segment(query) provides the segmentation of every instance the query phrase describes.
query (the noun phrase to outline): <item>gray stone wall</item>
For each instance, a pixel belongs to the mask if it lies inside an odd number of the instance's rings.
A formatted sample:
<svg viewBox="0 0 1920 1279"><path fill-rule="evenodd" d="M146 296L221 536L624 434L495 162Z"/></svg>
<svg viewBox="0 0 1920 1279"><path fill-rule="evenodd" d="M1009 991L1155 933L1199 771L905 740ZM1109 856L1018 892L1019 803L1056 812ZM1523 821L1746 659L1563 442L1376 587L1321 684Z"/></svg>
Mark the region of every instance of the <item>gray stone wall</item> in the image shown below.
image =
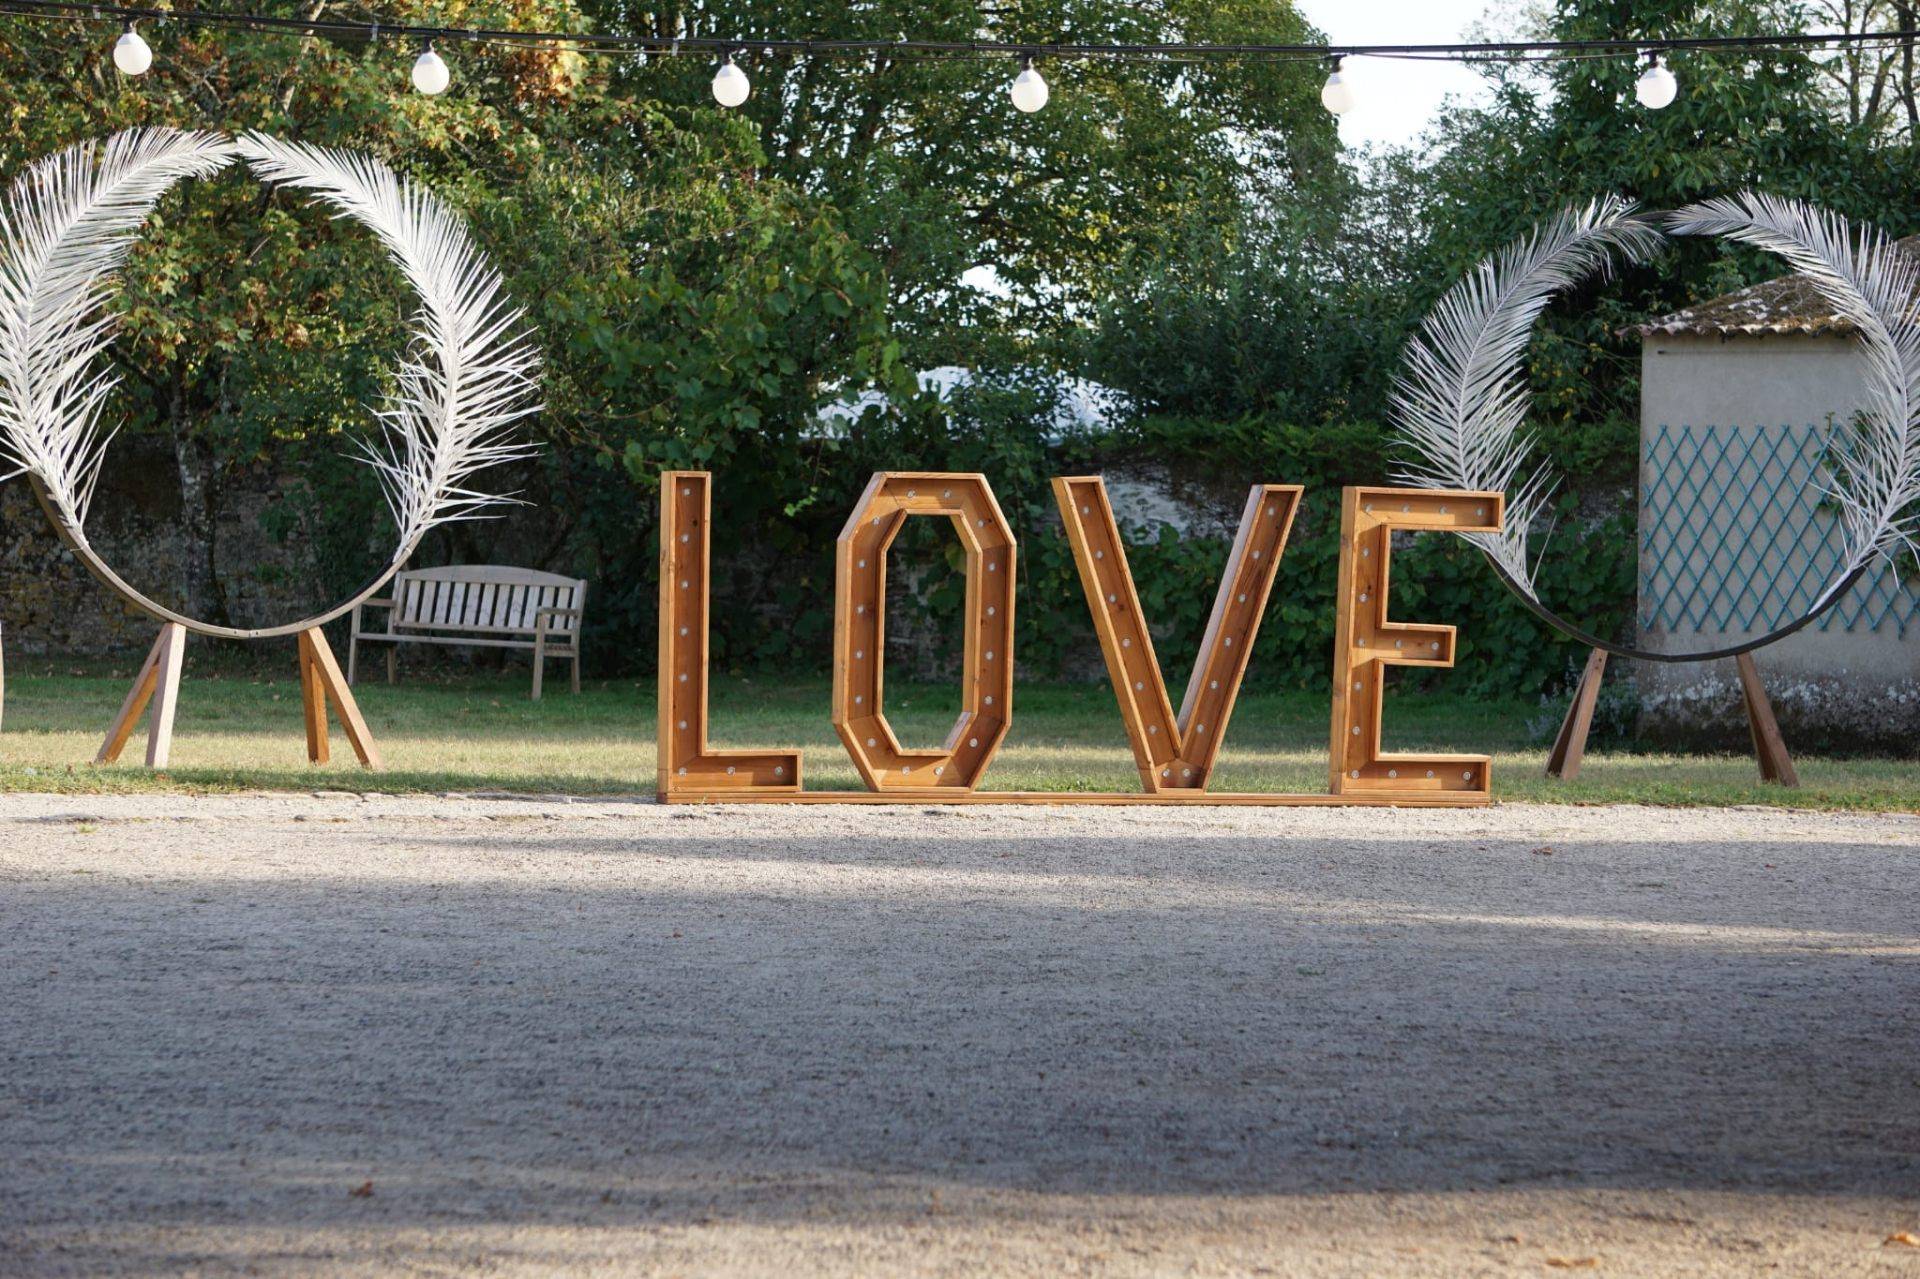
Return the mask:
<svg viewBox="0 0 1920 1279"><path fill-rule="evenodd" d="M59 542L24 478L0 484L0 618L9 652L21 655L95 655L145 647L152 642L154 624L101 586ZM182 534L179 486L172 453L163 440L116 440L87 521L90 539L122 577L169 607L186 608L190 558L205 551ZM260 626L293 619L325 602L301 537L278 537L268 532L267 510L286 498L287 481L262 468L229 477L223 486L213 553L229 620L239 626Z"/></svg>

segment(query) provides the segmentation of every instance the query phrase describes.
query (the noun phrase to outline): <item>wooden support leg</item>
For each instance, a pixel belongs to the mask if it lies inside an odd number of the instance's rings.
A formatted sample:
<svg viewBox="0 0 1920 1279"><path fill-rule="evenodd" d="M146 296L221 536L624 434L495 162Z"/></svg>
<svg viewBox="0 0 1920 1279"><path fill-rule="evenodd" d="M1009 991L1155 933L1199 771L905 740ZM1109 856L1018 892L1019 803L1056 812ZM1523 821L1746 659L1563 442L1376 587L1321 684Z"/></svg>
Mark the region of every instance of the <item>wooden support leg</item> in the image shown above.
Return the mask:
<svg viewBox="0 0 1920 1279"><path fill-rule="evenodd" d="M328 758L326 705L329 701L361 764L371 770L382 767L380 755L348 685L321 631L312 627L300 635L300 660L310 760L323 764Z"/></svg>
<svg viewBox="0 0 1920 1279"><path fill-rule="evenodd" d="M1570 781L1577 777L1581 767L1608 656L1605 650L1595 648L1591 651L1571 705L1561 725L1546 766L1546 775Z"/></svg>
<svg viewBox="0 0 1920 1279"><path fill-rule="evenodd" d="M181 665L184 654L185 629L176 623L163 624L95 758L95 764L116 763L156 691L162 694L149 727L147 761L150 767L164 767L168 761Z"/></svg>
<svg viewBox="0 0 1920 1279"><path fill-rule="evenodd" d="M571 662L571 692L577 695L581 692L580 671L580 639L577 631L576 631Z"/></svg>
<svg viewBox="0 0 1920 1279"><path fill-rule="evenodd" d="M99 764L116 763L154 691L158 660L167 634L163 628L139 669L120 710L113 721L94 762Z"/></svg>
<svg viewBox="0 0 1920 1279"><path fill-rule="evenodd" d="M309 762L323 765L330 760L329 730L324 689L320 681L309 632L303 631L298 638L298 664L303 702L303 716Z"/></svg>
<svg viewBox="0 0 1920 1279"><path fill-rule="evenodd" d="M1741 653L1736 659L1754 751L1762 782L1794 788L1799 786L1797 772L1790 758L1758 669L1750 653Z"/></svg>
<svg viewBox="0 0 1920 1279"><path fill-rule="evenodd" d="M533 652L533 667L531 691L531 700L538 701L542 699L543 689L544 663L546 659L544 630L536 633L535 645Z"/></svg>
<svg viewBox="0 0 1920 1279"><path fill-rule="evenodd" d="M398 648L397 644L389 644L386 656L386 662L387 682L391 685L397 683L397 656Z"/></svg>
<svg viewBox="0 0 1920 1279"><path fill-rule="evenodd" d="M160 769L168 765L186 638L185 628L177 623L169 623L163 627L156 673L155 701L149 721L146 763L149 768Z"/></svg>

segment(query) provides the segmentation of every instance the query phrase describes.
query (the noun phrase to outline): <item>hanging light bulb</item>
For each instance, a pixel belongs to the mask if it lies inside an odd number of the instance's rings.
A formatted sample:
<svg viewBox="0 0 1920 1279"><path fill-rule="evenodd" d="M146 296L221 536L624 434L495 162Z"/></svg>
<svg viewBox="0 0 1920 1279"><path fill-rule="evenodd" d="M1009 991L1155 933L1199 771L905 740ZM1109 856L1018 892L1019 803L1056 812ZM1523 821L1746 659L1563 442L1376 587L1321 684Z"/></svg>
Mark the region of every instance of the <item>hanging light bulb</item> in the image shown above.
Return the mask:
<svg viewBox="0 0 1920 1279"><path fill-rule="evenodd" d="M139 76L148 71L152 62L152 49L137 32L133 24L129 22L113 47L112 54L115 65L121 73L130 76Z"/></svg>
<svg viewBox="0 0 1920 1279"><path fill-rule="evenodd" d="M1649 64L1638 78L1635 85L1635 96L1641 106L1653 110L1663 109L1673 102L1677 94L1677 80L1659 55L1651 55Z"/></svg>
<svg viewBox="0 0 1920 1279"><path fill-rule="evenodd" d="M424 95L433 96L442 93L449 87L451 78L450 69L430 41L412 66L411 79L416 90Z"/></svg>
<svg viewBox="0 0 1920 1279"><path fill-rule="evenodd" d="M713 79L711 87L715 100L724 107L733 108L742 105L748 98L751 87L749 78L735 63L733 55L728 53Z"/></svg>
<svg viewBox="0 0 1920 1279"><path fill-rule="evenodd" d="M1011 84L1009 90L1014 106L1023 113L1037 112L1045 106L1050 96L1049 86L1034 66L1033 58L1029 55L1023 60L1023 68Z"/></svg>
<svg viewBox="0 0 1920 1279"><path fill-rule="evenodd" d="M1336 116L1342 116L1354 109L1358 101L1355 86L1345 75L1343 69L1344 57L1334 57L1332 70L1323 86L1321 100L1324 108Z"/></svg>

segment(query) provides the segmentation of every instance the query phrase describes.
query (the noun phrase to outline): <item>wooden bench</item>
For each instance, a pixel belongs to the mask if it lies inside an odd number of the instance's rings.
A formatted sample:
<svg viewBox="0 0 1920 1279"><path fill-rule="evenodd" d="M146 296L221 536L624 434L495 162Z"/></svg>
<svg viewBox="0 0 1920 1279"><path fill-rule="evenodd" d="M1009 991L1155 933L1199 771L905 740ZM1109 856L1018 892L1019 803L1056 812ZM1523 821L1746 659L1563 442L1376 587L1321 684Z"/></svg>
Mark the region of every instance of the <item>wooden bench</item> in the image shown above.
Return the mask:
<svg viewBox="0 0 1920 1279"><path fill-rule="evenodd" d="M586 581L509 566L472 565L402 571L395 575L391 597L371 599L352 610L347 680L351 685L357 674L357 648L362 641L392 644L387 656L388 683L397 681L397 645L409 643L526 649L533 651L532 700L541 699L545 660L550 657L571 659L571 691L580 692L580 637ZM363 608L387 608L387 627L383 632L362 629Z"/></svg>

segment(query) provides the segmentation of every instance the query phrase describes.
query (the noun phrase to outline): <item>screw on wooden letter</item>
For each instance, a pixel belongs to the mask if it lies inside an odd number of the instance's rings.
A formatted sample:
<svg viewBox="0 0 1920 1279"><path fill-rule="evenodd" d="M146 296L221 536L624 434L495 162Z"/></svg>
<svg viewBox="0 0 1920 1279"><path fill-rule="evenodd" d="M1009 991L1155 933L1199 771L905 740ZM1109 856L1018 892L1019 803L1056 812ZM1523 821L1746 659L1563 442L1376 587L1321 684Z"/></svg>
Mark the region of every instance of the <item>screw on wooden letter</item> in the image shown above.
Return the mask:
<svg viewBox="0 0 1920 1279"><path fill-rule="evenodd" d="M1015 540L984 476L973 474L894 472L875 474L837 540L833 725L871 791L973 790L1007 732L1011 713ZM966 552L967 575L962 685L963 707L941 751L909 751L901 746L884 715L883 700L885 583L887 551L908 518L917 515L949 517Z"/></svg>
<svg viewBox="0 0 1920 1279"><path fill-rule="evenodd" d="M1145 790L1204 790L1209 781L1303 489L1296 485L1255 485L1251 489L1178 716L1174 714L1126 558L1125 547L1101 477L1055 478L1053 488Z"/></svg>
<svg viewBox="0 0 1920 1279"><path fill-rule="evenodd" d="M1504 518L1504 497L1499 493L1347 487L1343 490L1330 755L1330 790L1337 795L1452 792L1458 801L1485 800L1490 790L1488 757L1457 755L1385 755L1381 748L1383 685L1386 665L1453 666L1455 629L1451 626L1395 622L1388 620L1389 558L1395 529L1499 532Z"/></svg>
<svg viewBox="0 0 1920 1279"><path fill-rule="evenodd" d="M734 792L797 793L801 787L801 756L795 751L713 750L708 745L708 620L710 565L711 476L705 472L665 472L661 478L657 794L664 801L679 792L708 794Z"/></svg>

